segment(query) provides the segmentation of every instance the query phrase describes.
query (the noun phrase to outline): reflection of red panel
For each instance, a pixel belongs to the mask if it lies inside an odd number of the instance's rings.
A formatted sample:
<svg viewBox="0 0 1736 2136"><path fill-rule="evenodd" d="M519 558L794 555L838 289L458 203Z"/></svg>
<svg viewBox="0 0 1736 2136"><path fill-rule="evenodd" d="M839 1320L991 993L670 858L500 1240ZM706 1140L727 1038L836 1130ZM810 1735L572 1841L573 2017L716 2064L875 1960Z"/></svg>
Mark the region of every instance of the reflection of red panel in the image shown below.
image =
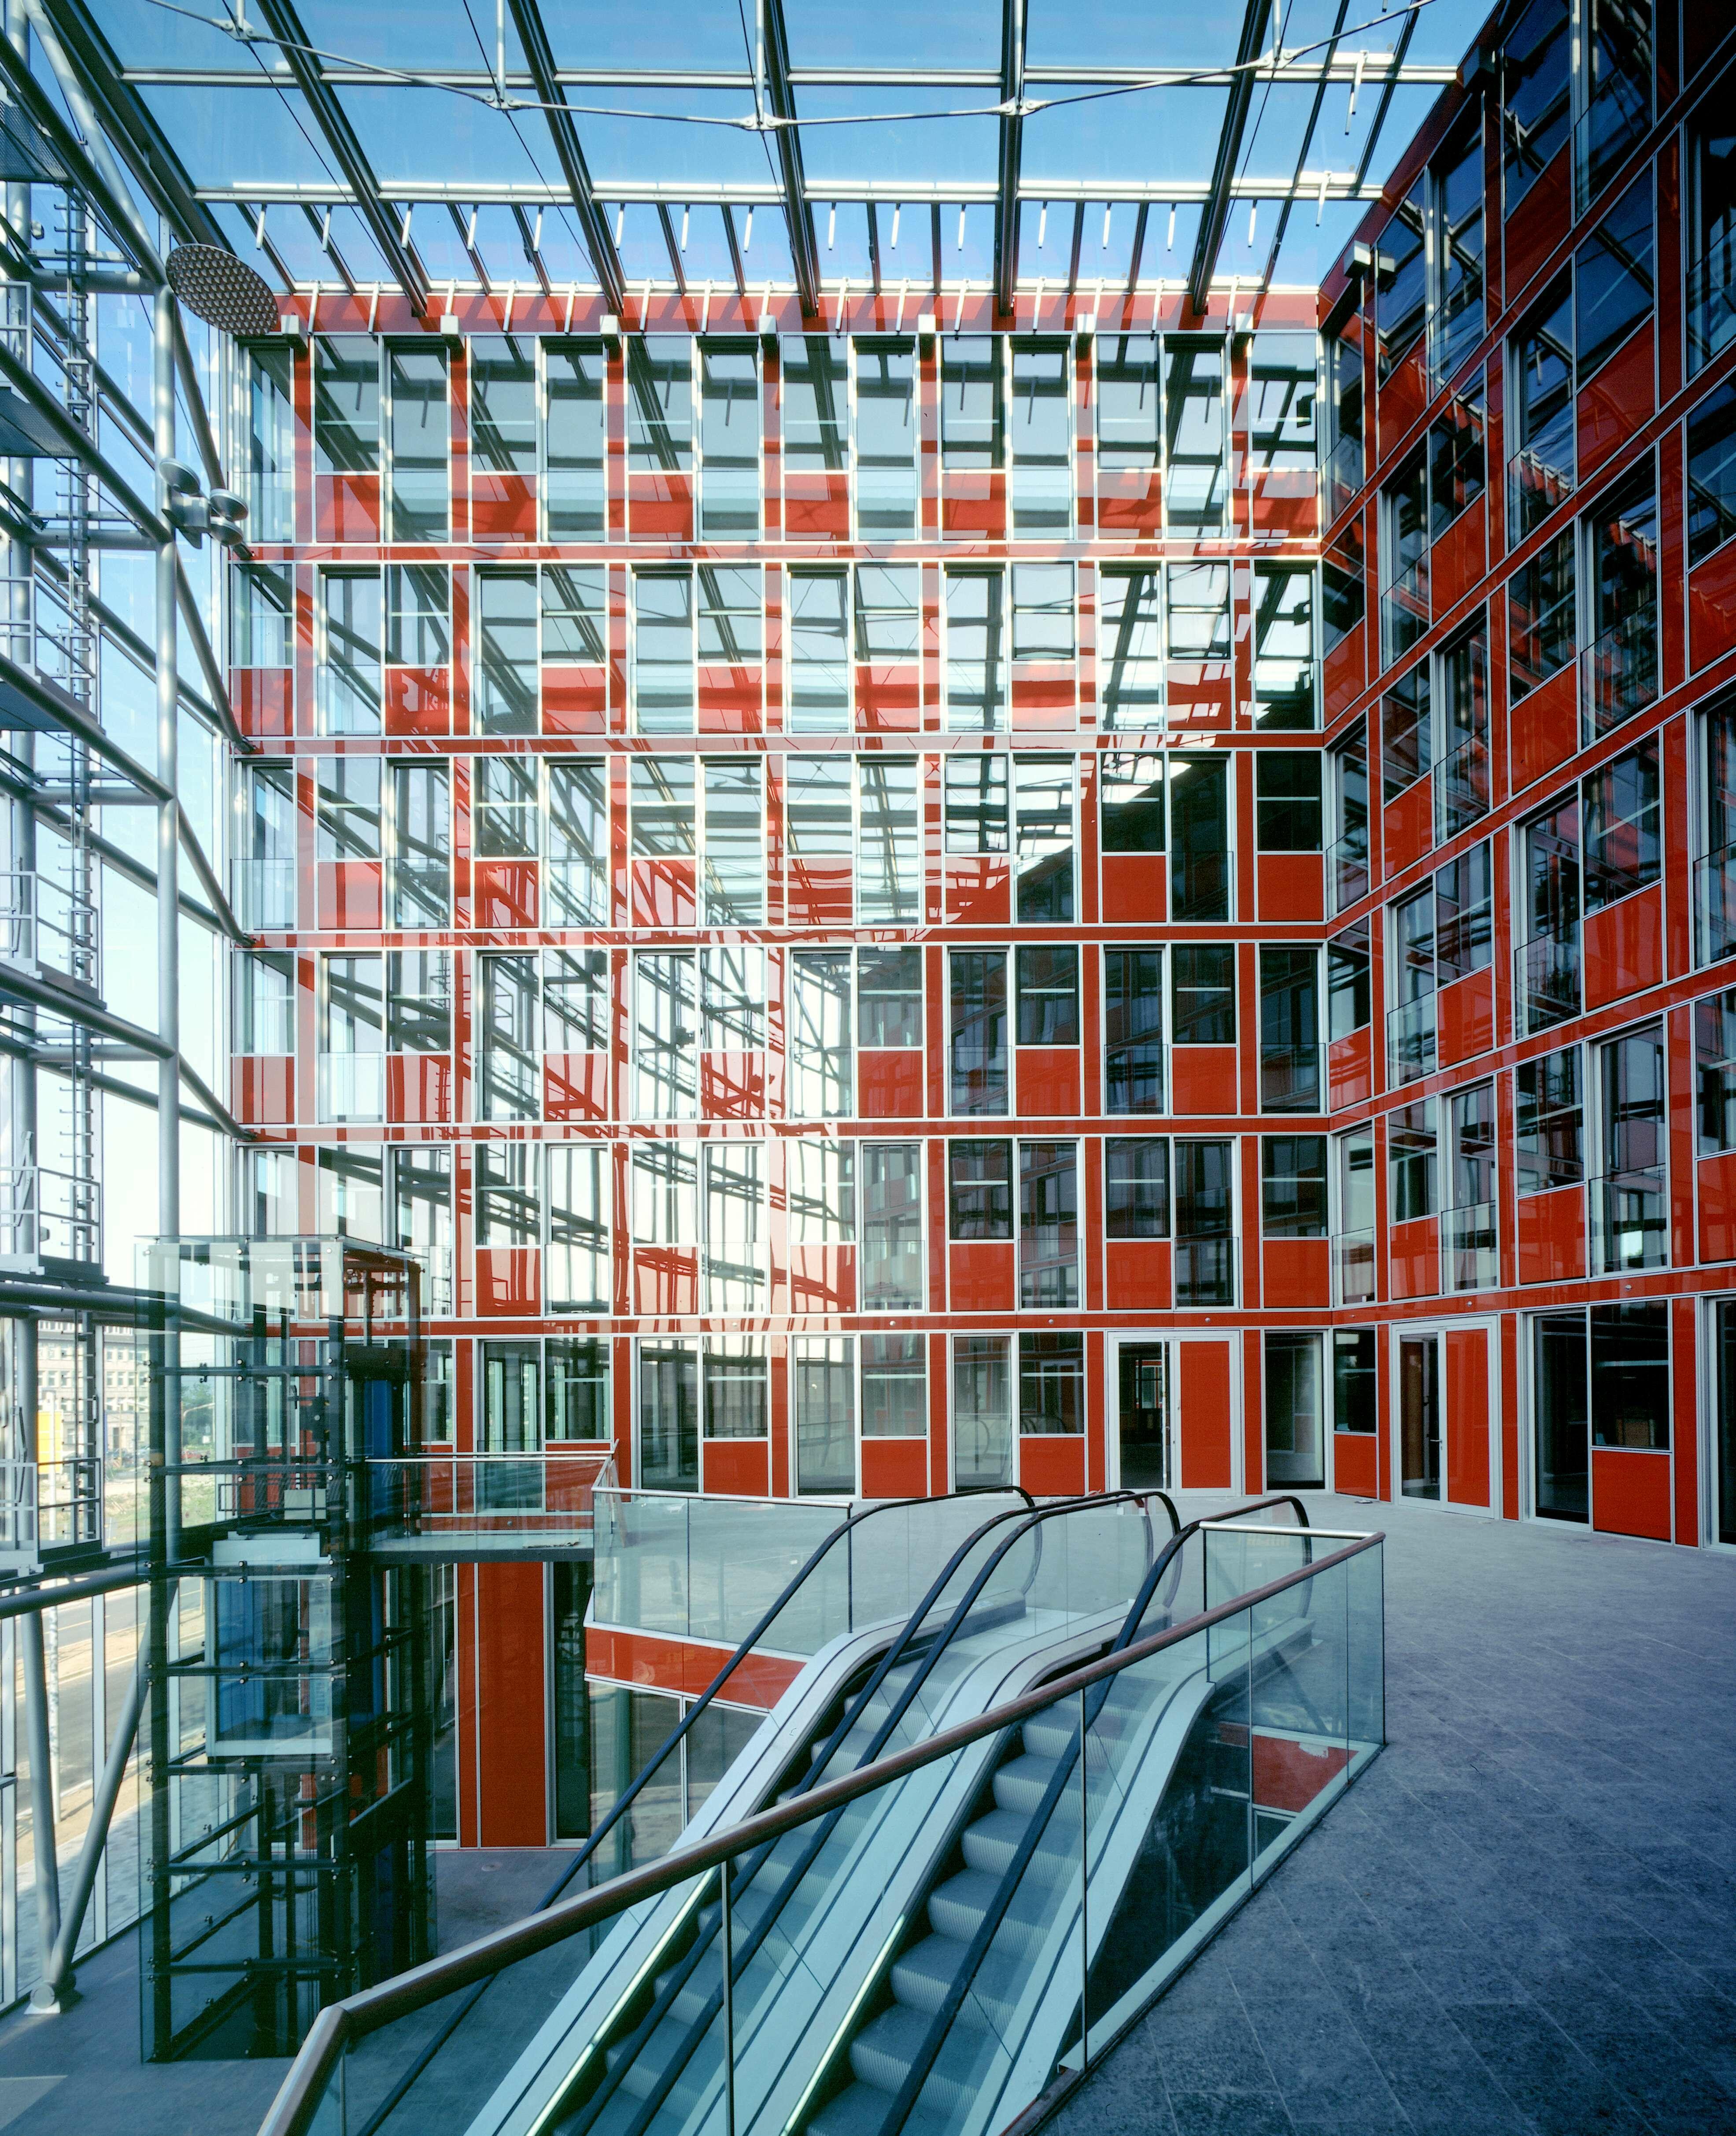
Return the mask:
<svg viewBox="0 0 1736 2136"><path fill-rule="evenodd" d="M493 859L475 861L473 869L473 893L474 925L479 928L529 928L537 925L537 863L534 862Z"/></svg>
<svg viewBox="0 0 1736 2136"><path fill-rule="evenodd" d="M760 1498L768 1495L768 1442L765 1439L706 1439L702 1445L702 1488L708 1493Z"/></svg>
<svg viewBox="0 0 1736 2136"><path fill-rule="evenodd" d="M882 1438L864 1436L861 1442L861 1488L863 1497L869 1499L926 1496L928 1488L927 1443L926 1437Z"/></svg>
<svg viewBox="0 0 1736 2136"><path fill-rule="evenodd" d="M1351 703L1364 687L1364 652L1366 632L1360 623L1326 653L1323 664L1323 689L1325 719L1329 723Z"/></svg>
<svg viewBox="0 0 1736 2136"><path fill-rule="evenodd" d="M1509 724L1513 789L1517 793L1547 774L1577 752L1578 740L1576 663L1571 661L1511 709Z"/></svg>
<svg viewBox="0 0 1736 2136"><path fill-rule="evenodd" d="M1696 671L1723 656L1736 646L1736 541L1729 541L1689 574L1689 628L1690 668Z"/></svg>
<svg viewBox="0 0 1736 2136"><path fill-rule="evenodd" d="M923 1054L919 1047L899 1051L875 1049L858 1053L858 1116L863 1119L921 1118L923 1109L922 1074Z"/></svg>
<svg viewBox="0 0 1736 2136"><path fill-rule="evenodd" d="M637 925L691 927L694 923L696 905L696 867L693 860L678 858L638 859L633 861L633 923Z"/></svg>
<svg viewBox="0 0 1736 2136"><path fill-rule="evenodd" d="M1072 662L1048 663L1023 663L1014 671L1011 684L1011 726L1015 731L1066 731L1077 725L1077 683Z"/></svg>
<svg viewBox="0 0 1736 2136"><path fill-rule="evenodd" d="M1341 1745L1323 1745L1318 1749L1289 1737L1272 1736L1256 1731L1252 1745L1252 1800L1257 1808L1293 1814L1303 1811L1340 1775L1349 1762L1349 1752Z"/></svg>
<svg viewBox="0 0 1736 2136"><path fill-rule="evenodd" d="M384 729L390 735L444 735L450 730L450 672L446 668L428 668L389 667L384 670Z"/></svg>
<svg viewBox="0 0 1736 2136"><path fill-rule="evenodd" d="M1431 546L1428 569L1433 615L1437 619L1444 617L1460 598L1483 577L1486 570L1486 499L1480 497L1463 511Z"/></svg>
<svg viewBox="0 0 1736 2136"><path fill-rule="evenodd" d="M392 1123L450 1124L454 1117L454 1075L450 1055L394 1054L387 1056L387 1118Z"/></svg>
<svg viewBox="0 0 1736 2136"><path fill-rule="evenodd" d="M1657 883L1587 915L1584 924L1584 984L1587 1008L1591 1009L1662 981L1665 978L1662 886Z"/></svg>
<svg viewBox="0 0 1736 2136"><path fill-rule="evenodd" d="M1169 1241L1156 1240L1116 1240L1106 1241L1106 1289L1107 1309L1119 1311L1167 1310L1172 1300L1171 1247Z"/></svg>
<svg viewBox="0 0 1736 2136"><path fill-rule="evenodd" d="M634 1312L654 1314L690 1313L698 1311L698 1256L693 1250L678 1248L639 1248L634 1250Z"/></svg>
<svg viewBox="0 0 1736 2136"><path fill-rule="evenodd" d="M1171 661L1167 664L1167 726L1171 728L1227 728L1231 723L1233 690L1232 671L1227 662Z"/></svg>
<svg viewBox="0 0 1736 2136"><path fill-rule="evenodd" d="M542 726L544 732L557 735L601 734L606 731L606 670L601 666L545 667L542 678Z"/></svg>
<svg viewBox="0 0 1736 2136"><path fill-rule="evenodd" d="M1379 458L1383 461L1420 419L1428 394L1422 362L1423 344L1421 337L1378 389Z"/></svg>
<svg viewBox="0 0 1736 2136"><path fill-rule="evenodd" d="M1330 1104L1334 1109L1362 1101L1372 1094L1372 1026L1367 1026L1330 1043L1328 1052Z"/></svg>
<svg viewBox="0 0 1736 2136"><path fill-rule="evenodd" d="M542 1567L535 1564L489 1564L473 1569L479 1589L475 1729L479 1818L478 1841L484 1846L544 1846L549 1835L544 1784L547 1760L543 1737L546 1646Z"/></svg>
<svg viewBox="0 0 1736 2136"><path fill-rule="evenodd" d="M877 665L858 664L855 669L858 725L869 731L916 731L921 725L919 666L913 663Z"/></svg>
<svg viewBox="0 0 1736 2136"><path fill-rule="evenodd" d="M1325 1308L1331 1305L1330 1244L1327 1239L1266 1239L1262 1249L1263 1279L1262 1304L1272 1310L1286 1311Z"/></svg>
<svg viewBox="0 0 1736 2136"><path fill-rule="evenodd" d="M764 1118L766 1109L766 1056L757 1052L707 1051L702 1054L700 1069L700 1100L702 1117L717 1119Z"/></svg>
<svg viewBox="0 0 1736 2136"><path fill-rule="evenodd" d="M1490 1050L1494 1044L1494 973L1490 966L1443 987L1437 999L1437 1037L1439 1061L1445 1066Z"/></svg>
<svg viewBox="0 0 1736 2136"><path fill-rule="evenodd" d="M1238 1109L1238 1055L1233 1046L1177 1046L1172 1051L1172 1112L1178 1116L1200 1114L1234 1114Z"/></svg>
<svg viewBox="0 0 1736 2136"><path fill-rule="evenodd" d="M849 927L853 915L853 869L849 859L803 860L792 857L788 868L786 917L790 927Z"/></svg>
<svg viewBox="0 0 1736 2136"><path fill-rule="evenodd" d="M586 1626L586 1672L592 1678L698 1697L708 1689L730 1657L730 1650L703 1642L675 1639L597 1626ZM756 1651L745 1657L730 1675L722 1695L732 1703L769 1711L799 1672L801 1663Z"/></svg>
<svg viewBox="0 0 1736 2136"><path fill-rule="evenodd" d="M1517 1277L1521 1284L1579 1279L1586 1273L1586 1207L1584 1187L1575 1184L1533 1195L1521 1195L1517 1201Z"/></svg>
<svg viewBox="0 0 1736 2136"><path fill-rule="evenodd" d="M533 1246L477 1246L476 1250L476 1311L484 1317L520 1317L537 1314L540 1308L540 1249Z"/></svg>
<svg viewBox="0 0 1736 2136"><path fill-rule="evenodd" d="M844 472L785 470L784 488L785 531L791 539L848 540L850 530L849 476Z"/></svg>
<svg viewBox="0 0 1736 2136"><path fill-rule="evenodd" d="M383 867L378 862L353 861L318 862L318 926L327 929L333 928L376 931L382 926Z"/></svg>
<svg viewBox="0 0 1736 2136"><path fill-rule="evenodd" d="M1447 1485L1448 1500L1457 1505L1486 1507L1490 1502L1490 1396L1487 1335L1481 1329L1449 1331L1446 1337Z"/></svg>
<svg viewBox="0 0 1736 2136"><path fill-rule="evenodd" d="M1035 1498L1078 1495L1085 1490L1085 1439L1082 1433L1076 1435L1030 1435L1019 1437L1019 1483Z"/></svg>
<svg viewBox="0 0 1736 2136"><path fill-rule="evenodd" d="M1161 489L1158 468L1099 469L1097 485L1098 528L1105 535L1156 536L1161 531Z"/></svg>
<svg viewBox="0 0 1736 2136"><path fill-rule="evenodd" d="M698 668L697 686L698 727L701 733L758 733L761 728L761 686L759 671L708 665Z"/></svg>
<svg viewBox="0 0 1736 2136"><path fill-rule="evenodd" d="M1393 1295L1398 1299L1434 1295L1439 1291L1438 1223L1434 1217L1422 1217L1392 1224L1388 1233Z"/></svg>
<svg viewBox="0 0 1736 2136"><path fill-rule="evenodd" d="M950 1303L954 1311L1011 1312L1015 1306L1014 1249L1011 1244L990 1240L951 1244L949 1253Z"/></svg>
<svg viewBox="0 0 1736 2136"><path fill-rule="evenodd" d="M789 1249L791 1313L853 1313L857 1308L857 1250L853 1245L793 1245Z"/></svg>
<svg viewBox="0 0 1736 2136"><path fill-rule="evenodd" d="M1569 219L1570 177L1569 148L1564 145L1524 194L1515 213L1507 219L1504 230L1505 296L1507 303L1514 303L1548 255L1566 235Z"/></svg>
<svg viewBox="0 0 1736 2136"><path fill-rule="evenodd" d="M1736 1152L1728 1152L1700 1160L1696 1168L1699 1202L1699 1258L1704 1262L1736 1261Z"/></svg>
<svg viewBox="0 0 1736 2136"><path fill-rule="evenodd" d="M1257 857L1258 911L1261 918L1284 922L1321 920L1324 916L1323 861L1319 853L1260 853Z"/></svg>
<svg viewBox="0 0 1736 2136"><path fill-rule="evenodd" d="M380 539L380 479L377 474L318 474L315 478L315 537L318 541L377 544Z"/></svg>
<svg viewBox="0 0 1736 2136"><path fill-rule="evenodd" d="M1311 470L1273 469L1257 475L1253 487L1252 524L1256 532L1273 532L1310 540L1317 533L1318 502L1317 483Z"/></svg>
<svg viewBox="0 0 1736 2136"><path fill-rule="evenodd" d="M1080 1054L1077 1047L1015 1047L1015 1111L1022 1119L1076 1118L1081 1109Z"/></svg>
<svg viewBox="0 0 1736 2136"><path fill-rule="evenodd" d="M1179 1343L1179 1410L1180 1447L1180 1485L1184 1490L1230 1489L1233 1482L1231 1348L1228 1342L1207 1339Z"/></svg>
<svg viewBox="0 0 1736 2136"><path fill-rule="evenodd" d="M237 1056L233 1061L231 1080L232 1109L242 1124L286 1124L294 1119L294 1063L292 1056Z"/></svg>
<svg viewBox="0 0 1736 2136"><path fill-rule="evenodd" d="M292 732L292 671L289 669L239 668L230 672L229 685L231 705L241 731L250 736L286 735Z"/></svg>
<svg viewBox="0 0 1736 2136"><path fill-rule="evenodd" d="M608 1117L610 1057L604 1052L581 1052L544 1056L544 1117L550 1121L602 1120Z"/></svg>
<svg viewBox="0 0 1736 2136"><path fill-rule="evenodd" d="M1432 782L1425 773L1395 799L1384 803L1383 813L1383 835L1386 872L1393 876L1429 852L1433 846Z"/></svg>
<svg viewBox="0 0 1736 2136"><path fill-rule="evenodd" d="M947 920L970 924L1009 925L1011 918L1009 864L1003 859L984 856L976 859L950 860L946 863L946 912Z"/></svg>
<svg viewBox="0 0 1736 2136"><path fill-rule="evenodd" d="M941 471L941 512L943 536L949 538L1004 539L1006 531L1005 475L1001 472L951 470Z"/></svg>
<svg viewBox="0 0 1736 2136"><path fill-rule="evenodd" d="M471 532L476 541L515 537L534 541L538 529L535 478L516 473L485 471L473 468L471 488Z"/></svg>
<svg viewBox="0 0 1736 2136"><path fill-rule="evenodd" d="M629 507L631 538L669 539L690 542L693 537L693 488L688 476L677 473L650 473L635 471L629 475Z"/></svg>
<svg viewBox="0 0 1736 2136"><path fill-rule="evenodd" d="M1670 1541L1671 1538L1671 1463L1668 1452L1594 1446L1592 1451L1593 1525L1597 1531Z"/></svg>
<svg viewBox="0 0 1736 2136"><path fill-rule="evenodd" d="M1649 318L1619 347L1580 393L1578 400L1578 478L1583 484L1593 471L1637 431L1651 415L1654 404L1653 324Z"/></svg>
<svg viewBox="0 0 1736 2136"><path fill-rule="evenodd" d="M1378 1494L1378 1433L1337 1431L1333 1434L1333 1487L1340 1494L1373 1498Z"/></svg>
<svg viewBox="0 0 1736 2136"><path fill-rule="evenodd" d="M1164 923L1167 915L1166 860L1161 854L1106 854L1102 858L1101 876L1103 921L1108 925L1156 925Z"/></svg>

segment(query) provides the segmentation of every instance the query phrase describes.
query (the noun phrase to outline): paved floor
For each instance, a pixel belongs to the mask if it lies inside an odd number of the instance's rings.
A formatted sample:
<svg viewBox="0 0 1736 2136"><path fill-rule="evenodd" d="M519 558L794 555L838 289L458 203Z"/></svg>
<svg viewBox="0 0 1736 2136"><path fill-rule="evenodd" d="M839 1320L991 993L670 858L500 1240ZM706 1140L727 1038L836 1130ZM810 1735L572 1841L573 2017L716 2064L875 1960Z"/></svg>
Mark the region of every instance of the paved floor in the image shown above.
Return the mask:
<svg viewBox="0 0 1736 2136"><path fill-rule="evenodd" d="M1048 2136L1614 2136L1736 2132L1736 1560L1344 1501L1317 1518L1387 1529L1388 1750L1048 2124Z"/></svg>

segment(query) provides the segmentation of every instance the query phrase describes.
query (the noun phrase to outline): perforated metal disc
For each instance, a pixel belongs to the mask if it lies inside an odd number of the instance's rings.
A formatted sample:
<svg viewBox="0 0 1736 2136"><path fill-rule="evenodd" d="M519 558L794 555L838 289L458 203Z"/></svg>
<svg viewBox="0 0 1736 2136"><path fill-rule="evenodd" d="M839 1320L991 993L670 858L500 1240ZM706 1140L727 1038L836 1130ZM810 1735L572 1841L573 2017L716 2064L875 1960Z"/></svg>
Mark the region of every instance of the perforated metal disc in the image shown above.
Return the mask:
<svg viewBox="0 0 1736 2136"><path fill-rule="evenodd" d="M276 333L280 326L279 301L263 278L226 249L200 244L182 244L170 253L166 263L167 279L178 299L197 317L227 332L241 336Z"/></svg>

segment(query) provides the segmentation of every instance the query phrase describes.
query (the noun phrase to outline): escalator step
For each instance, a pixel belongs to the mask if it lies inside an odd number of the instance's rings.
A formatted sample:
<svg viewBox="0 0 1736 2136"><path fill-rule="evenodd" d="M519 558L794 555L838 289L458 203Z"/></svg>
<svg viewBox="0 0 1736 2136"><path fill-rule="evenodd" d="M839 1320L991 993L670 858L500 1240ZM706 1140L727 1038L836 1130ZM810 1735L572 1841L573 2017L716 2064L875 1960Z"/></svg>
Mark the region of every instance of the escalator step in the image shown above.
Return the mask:
<svg viewBox="0 0 1736 2136"><path fill-rule="evenodd" d="M923 2043L930 2021L926 2013L895 2003L860 2028L849 2048L851 2067L858 2080L883 2092L896 2095Z"/></svg>
<svg viewBox="0 0 1736 2136"><path fill-rule="evenodd" d="M996 1893L997 1880L982 1871L968 1870L941 1883L930 1894L926 1906L931 1923L938 1935L967 1943L973 1938Z"/></svg>
<svg viewBox="0 0 1736 2136"><path fill-rule="evenodd" d="M1023 1725L1022 1737L1026 1751L1053 1760L1072 1753L1077 1740L1077 1716L1072 1713L1045 1712L1027 1720Z"/></svg>
<svg viewBox="0 0 1736 2136"><path fill-rule="evenodd" d="M931 2014L940 2008L968 1952L965 1943L935 1934L911 1947L893 1964L891 1978L893 1993L902 2004Z"/></svg>
<svg viewBox="0 0 1736 2136"><path fill-rule="evenodd" d="M1003 1808L1032 1814L1038 1809L1057 1766L1055 1760L1028 1753L1009 1760L997 1769L993 1778L993 1791L996 1803Z"/></svg>
<svg viewBox="0 0 1736 2136"><path fill-rule="evenodd" d="M1004 1875L1030 1828L1031 1818L1010 1808L998 1808L976 1819L962 1835L962 1852L970 1869L982 1871L997 1877Z"/></svg>
<svg viewBox="0 0 1736 2136"><path fill-rule="evenodd" d="M892 2100L889 2095L862 2083L853 2083L825 2104L807 2124L808 2136L894 2136L885 2126ZM897 2136L949 2136L948 2124L919 2105L906 2119Z"/></svg>

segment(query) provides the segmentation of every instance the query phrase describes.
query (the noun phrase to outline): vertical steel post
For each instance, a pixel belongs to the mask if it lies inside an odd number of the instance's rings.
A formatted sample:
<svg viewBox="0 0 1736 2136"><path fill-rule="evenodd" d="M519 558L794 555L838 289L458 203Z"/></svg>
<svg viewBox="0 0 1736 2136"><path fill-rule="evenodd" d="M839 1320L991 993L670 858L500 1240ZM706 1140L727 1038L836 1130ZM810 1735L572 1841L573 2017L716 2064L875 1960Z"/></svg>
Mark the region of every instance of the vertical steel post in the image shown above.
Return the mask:
<svg viewBox="0 0 1736 2136"><path fill-rule="evenodd" d="M158 737L156 770L168 793L158 812L157 868L158 1032L168 1052L158 1068L158 1232L165 1240L177 1237L180 1231L180 1048L178 910L178 702L176 541L172 527L158 551L155 593ZM176 443L174 299L167 286L158 288L154 299L153 406L154 444L158 460L156 507L167 522L172 501L164 464L173 459ZM179 1339L171 1318L164 1343L165 1555L171 1566L180 1558L181 1532Z"/></svg>

